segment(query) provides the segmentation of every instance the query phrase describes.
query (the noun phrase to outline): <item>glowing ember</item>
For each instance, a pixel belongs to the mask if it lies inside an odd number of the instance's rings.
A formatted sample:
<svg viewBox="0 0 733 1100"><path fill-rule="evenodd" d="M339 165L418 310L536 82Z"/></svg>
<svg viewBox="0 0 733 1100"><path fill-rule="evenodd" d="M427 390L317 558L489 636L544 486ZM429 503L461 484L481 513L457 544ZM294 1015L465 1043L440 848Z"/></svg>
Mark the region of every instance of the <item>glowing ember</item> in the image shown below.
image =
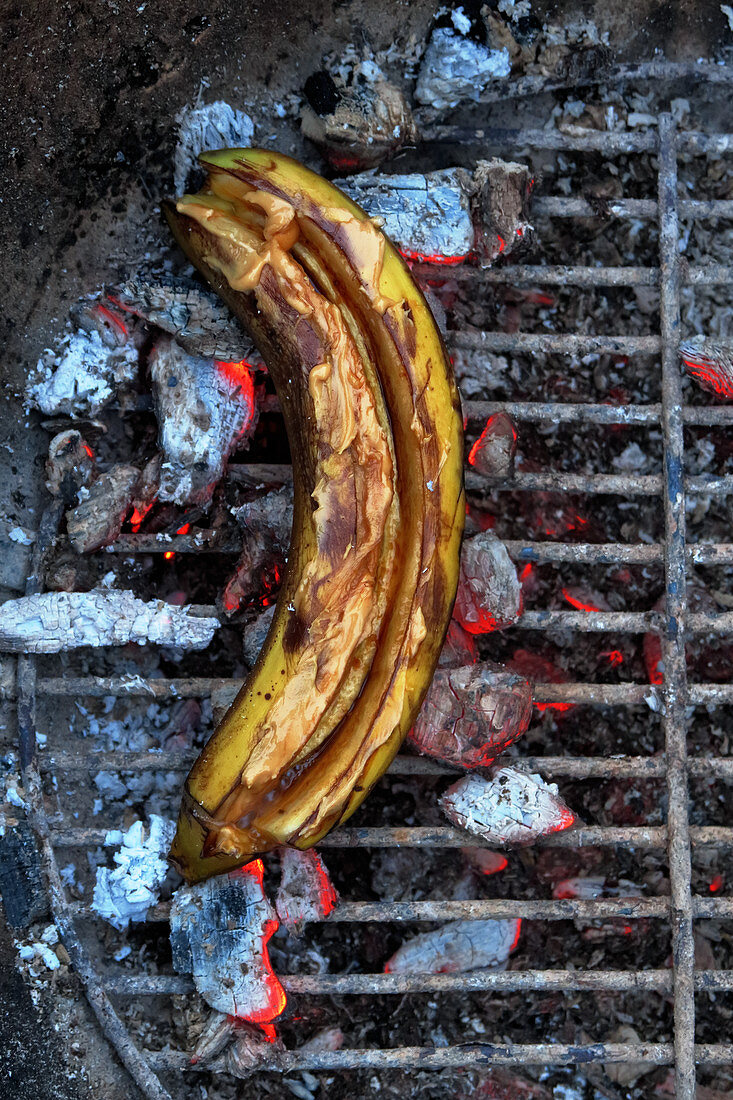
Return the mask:
<svg viewBox="0 0 733 1100"><path fill-rule="evenodd" d="M293 848L282 848L281 853L281 879L275 903L278 915L284 926L296 936L301 933L306 922L321 921L331 913L339 898L321 858L315 850L300 851Z"/></svg>
<svg viewBox="0 0 733 1100"><path fill-rule="evenodd" d="M649 683L656 686L664 684L664 666L662 654L662 645L660 635L649 633L644 636L643 645L643 655Z"/></svg>
<svg viewBox="0 0 733 1100"><path fill-rule="evenodd" d="M709 892L714 893L718 892L722 889L724 882L724 878L722 874L716 874L709 886Z"/></svg>
<svg viewBox="0 0 733 1100"><path fill-rule="evenodd" d="M242 398L250 408L254 406L254 381L252 365L245 360L237 362L230 362L215 360L215 366L221 376L235 387L234 393L241 392Z"/></svg>
<svg viewBox="0 0 733 1100"><path fill-rule="evenodd" d="M508 667L525 677L533 684L560 684L569 682L570 678L567 672L562 668L543 656L524 649L517 649L508 663ZM535 700L534 705L538 711L543 712L550 709L560 713L569 711L574 704L563 702L550 702L540 703Z"/></svg>
<svg viewBox="0 0 733 1100"><path fill-rule="evenodd" d="M100 303L97 307L99 313L114 326L126 337L129 335L128 329L124 322L108 308L101 304Z"/></svg>
<svg viewBox="0 0 733 1100"><path fill-rule="evenodd" d="M191 523L184 523L176 532L176 534L183 535L189 533L191 527Z"/></svg>
<svg viewBox="0 0 733 1100"><path fill-rule="evenodd" d="M440 265L455 265L463 263L469 258L470 253L462 255L451 256L447 256L436 253L428 254L403 248L398 249L402 256L410 262L416 262Z"/></svg>
<svg viewBox="0 0 733 1100"><path fill-rule="evenodd" d="M468 456L468 463L485 476L506 476L510 474L513 466L516 451L517 437L516 427L510 417L505 412L500 412L488 418L481 434L470 449Z"/></svg>
<svg viewBox="0 0 733 1100"><path fill-rule="evenodd" d="M573 607L578 610L586 612L596 612L609 610L609 607L603 598L591 593L586 596L582 589L563 588L562 593L565 600ZM597 596L593 599L593 595Z"/></svg>
<svg viewBox="0 0 733 1100"><path fill-rule="evenodd" d="M624 660L622 652L619 650L611 650L607 651L601 651L600 656L608 658L608 662L611 667L620 666Z"/></svg>
<svg viewBox="0 0 733 1100"><path fill-rule="evenodd" d="M515 568L503 543L487 531L464 541L461 556L461 569L454 611L454 616L466 630L473 634L480 634L503 629L515 623L522 614L522 592Z"/></svg>
<svg viewBox="0 0 733 1100"><path fill-rule="evenodd" d="M175 552L173 551L165 551L163 556L165 560L170 560L174 558L175 556Z"/></svg>
<svg viewBox="0 0 733 1100"><path fill-rule="evenodd" d="M493 845L518 846L532 843L538 838L569 828L575 821L575 815L559 795L557 785L545 783L540 775L525 773L514 767L504 767L495 772L491 780L475 774L468 775L451 786L440 800L441 807L450 821L455 825L479 836Z"/></svg>
<svg viewBox="0 0 733 1100"><path fill-rule="evenodd" d="M702 388L722 398L728 399L733 398L733 346L726 342L711 340L698 335L680 345L680 352L688 374L698 382Z"/></svg>

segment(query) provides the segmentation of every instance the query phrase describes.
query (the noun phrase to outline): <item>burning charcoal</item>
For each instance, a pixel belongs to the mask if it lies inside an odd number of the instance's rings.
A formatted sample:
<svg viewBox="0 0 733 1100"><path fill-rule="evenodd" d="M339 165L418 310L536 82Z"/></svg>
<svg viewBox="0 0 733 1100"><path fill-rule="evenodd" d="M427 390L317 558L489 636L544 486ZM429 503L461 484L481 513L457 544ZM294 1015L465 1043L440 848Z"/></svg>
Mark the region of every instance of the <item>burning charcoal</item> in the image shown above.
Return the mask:
<svg viewBox="0 0 733 1100"><path fill-rule="evenodd" d="M138 351L130 342L121 347L108 348L97 332L78 331L63 337L56 350L47 349L39 361L34 377L30 379L27 394L28 402L47 415L64 414L75 417L94 416L111 401L118 386L135 378L138 368Z"/></svg>
<svg viewBox="0 0 733 1100"><path fill-rule="evenodd" d="M474 233L470 208L471 181L467 172L459 168L450 168L422 175L358 176L335 181L339 187L372 216L382 218L384 231L408 259L446 264L462 262L474 248Z"/></svg>
<svg viewBox="0 0 733 1100"><path fill-rule="evenodd" d="M84 440L77 430L68 430L54 436L49 446L49 454L46 462L47 488L52 496L61 496L68 508L77 502L79 490L90 486L94 473L94 454L92 449Z"/></svg>
<svg viewBox="0 0 733 1100"><path fill-rule="evenodd" d="M478 162L474 175L474 187L473 210L476 227L477 251L483 260L490 264L499 255L509 255L517 245L525 239L532 229L529 219L529 198L533 180L529 169L525 165L493 159Z"/></svg>
<svg viewBox="0 0 733 1100"><path fill-rule="evenodd" d="M281 879L275 903L278 916L283 925L294 935L300 935L306 922L322 921L330 914L338 900L338 895L331 882L326 868L317 852L312 849L305 851L285 847L280 850L281 864Z"/></svg>
<svg viewBox="0 0 733 1100"><path fill-rule="evenodd" d="M733 398L733 344L724 341L709 339L700 334L680 344L680 353L688 374L704 389L719 397L728 399Z"/></svg>
<svg viewBox="0 0 733 1100"><path fill-rule="evenodd" d="M0 652L54 653L81 647L153 643L185 649L203 649L208 645L220 624L217 618L191 616L188 609L173 607L161 600L145 602L127 591L105 591L83 593L51 592L7 601L0 606Z"/></svg>
<svg viewBox="0 0 733 1100"><path fill-rule="evenodd" d="M506 477L512 474L517 443L517 431L512 419L503 411L489 417L481 434L472 447L468 456L468 462L481 475L493 477Z"/></svg>
<svg viewBox="0 0 733 1100"><path fill-rule="evenodd" d="M171 928L170 935L174 968L181 973L192 973L196 989L210 1006L221 1012L257 1023L266 1023L281 1014L286 1004L285 993L270 964L267 943L279 924L263 889L263 865L260 859L236 871L215 877L199 884L181 887L174 895L170 915Z"/></svg>
<svg viewBox="0 0 733 1100"><path fill-rule="evenodd" d="M453 824L481 837L490 843L509 846L528 845L540 837L567 829L575 822L575 816L560 797L556 785L547 783L537 774L530 775L512 767L499 769L489 780L477 775L467 776L449 788L440 800L441 807Z"/></svg>
<svg viewBox="0 0 733 1100"><path fill-rule="evenodd" d="M443 668L454 668L475 663L479 657L474 637L465 630L455 619L451 619L445 641L439 658L438 667Z"/></svg>
<svg viewBox="0 0 733 1100"><path fill-rule="evenodd" d="M456 973L478 968L502 966L517 945L521 927L521 919L511 920L467 920L449 923L436 930L418 935L404 943L385 965L385 973Z"/></svg>
<svg viewBox="0 0 733 1100"><path fill-rule="evenodd" d="M125 518L132 506L133 496L140 477L140 472L135 466L117 465L97 479L85 493L84 498L78 506L66 513L67 530L72 547L78 553L89 553L111 544L119 535Z"/></svg>
<svg viewBox="0 0 733 1100"><path fill-rule="evenodd" d="M253 622L246 625L243 637L243 656L249 667L253 667L258 657L270 628L275 611L275 604L273 603L266 610L259 614Z"/></svg>
<svg viewBox="0 0 733 1100"><path fill-rule="evenodd" d="M196 165L197 158L201 152L226 148L242 148L251 146L254 138L254 125L250 116L222 101L217 101L206 105L197 104L184 107L177 116L178 138L174 159L174 187L177 194L184 192L189 176Z"/></svg>
<svg viewBox="0 0 733 1100"><path fill-rule="evenodd" d="M169 276L154 282L132 278L115 289L113 299L126 310L140 317L173 336L183 349L191 355L233 362L252 358L254 351L251 339L241 328L229 310L214 293L185 278Z"/></svg>
<svg viewBox="0 0 733 1100"><path fill-rule="evenodd" d="M105 347L113 350L124 346L130 342L131 334L122 316L99 299L98 295L83 299L69 310L71 321L79 328L91 335L98 335Z"/></svg>
<svg viewBox="0 0 733 1100"><path fill-rule="evenodd" d="M483 532L464 541L461 553L460 577L454 610L454 616L467 631L473 634L480 634L503 629L515 623L522 614L522 592L515 568L503 543L489 532Z"/></svg>
<svg viewBox="0 0 733 1100"><path fill-rule="evenodd" d="M461 849L462 854L472 869L483 875L489 876L504 870L508 864L507 858L502 854L482 848L469 847Z"/></svg>
<svg viewBox="0 0 733 1100"><path fill-rule="evenodd" d="M154 402L159 424L159 442L164 458L161 470L160 499L181 504L208 504L233 449L242 444L255 427L256 411L252 374L246 363L227 363L189 356L174 340L161 336L152 352L150 362Z"/></svg>
<svg viewBox="0 0 733 1100"><path fill-rule="evenodd" d="M490 1071L490 1075L482 1080L476 1089L470 1093L470 1100L553 1100L553 1093L541 1085L516 1076L508 1071L495 1069ZM573 1092L569 1089L566 1095L571 1096ZM467 1095L460 1100L469 1100Z"/></svg>
<svg viewBox="0 0 733 1100"><path fill-rule="evenodd" d="M233 510L232 513L240 526L249 531L258 532L266 531L272 538L276 547L281 550L286 550L289 544L292 526L293 504L293 487L291 483L248 502Z"/></svg>
<svg viewBox="0 0 733 1100"><path fill-rule="evenodd" d="M299 1052L316 1053L322 1053L339 1050L343 1046L344 1040L344 1035L342 1030L338 1027L331 1027L320 1030L298 1048Z"/></svg>
<svg viewBox="0 0 733 1100"><path fill-rule="evenodd" d="M279 587L285 564L285 555L275 544L271 535L266 530L244 534L242 553L236 565L234 574L229 578L218 602L223 612L229 615L239 610L240 606L249 602L265 593L261 601L261 606L266 608L274 602L274 594Z"/></svg>
<svg viewBox="0 0 733 1100"><path fill-rule="evenodd" d="M439 111L456 106L463 99L478 100L486 87L495 79L507 77L512 69L507 48L493 49L466 36L471 29L471 22L460 7L450 13L452 27L435 27L422 60L414 96L419 103L430 106Z"/></svg>
<svg viewBox="0 0 733 1100"><path fill-rule="evenodd" d="M138 532L145 518L155 504L159 493L162 458L161 454L157 454L148 461L143 468L133 494L130 522L133 532Z"/></svg>
<svg viewBox="0 0 733 1100"><path fill-rule="evenodd" d="M113 855L116 868L97 867L92 909L117 929L125 930L130 922L144 921L149 908L157 903L159 891L168 871L167 853L175 832L175 823L151 813L147 831L142 821L135 821L124 834L120 831L108 832L104 842L106 846L119 845L119 850Z"/></svg>
<svg viewBox="0 0 733 1100"><path fill-rule="evenodd" d="M527 681L497 665L481 663L452 669L438 668L414 725L408 736L409 742L417 751L462 768L485 767L527 730L532 711L531 691Z"/></svg>
<svg viewBox="0 0 733 1100"><path fill-rule="evenodd" d="M373 84L361 79L351 87L338 87L328 73L321 71L307 79L304 91L310 103L302 109L301 124L303 134L317 145L323 156L335 170L359 171L377 166L407 144L416 144L419 135L403 93L384 79L378 79Z"/></svg>
<svg viewBox="0 0 733 1100"><path fill-rule="evenodd" d="M574 609L587 612L610 611L611 608L605 596L596 590L585 586L569 586L562 589L562 595L565 601Z"/></svg>

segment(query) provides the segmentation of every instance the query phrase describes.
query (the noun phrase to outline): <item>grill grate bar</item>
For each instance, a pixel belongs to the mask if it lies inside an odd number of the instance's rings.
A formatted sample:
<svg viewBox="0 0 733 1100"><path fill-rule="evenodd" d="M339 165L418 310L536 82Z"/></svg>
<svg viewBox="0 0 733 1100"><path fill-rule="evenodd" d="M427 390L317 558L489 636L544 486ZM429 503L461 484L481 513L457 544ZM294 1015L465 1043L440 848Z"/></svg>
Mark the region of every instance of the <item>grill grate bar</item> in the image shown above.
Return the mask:
<svg viewBox="0 0 733 1100"><path fill-rule="evenodd" d="M659 148L659 135L656 131L633 132L589 131L578 128L571 132L552 130L480 127L435 126L423 133L423 140L465 145L499 145L512 149L519 155L519 147L526 146L546 150L568 150L580 152L602 152L606 154L627 154L643 152L657 152ZM733 134L720 133L710 134L692 130L680 132L677 138L678 149L697 155L733 153ZM680 202L681 211L686 213L685 204Z"/></svg>
<svg viewBox="0 0 733 1100"><path fill-rule="evenodd" d="M623 355L657 355L661 349L660 337L656 335L630 336L618 336L601 334L501 332L492 332L480 330L470 331L462 330L448 333L447 342L453 348L499 352L521 352L537 354L562 353L574 355L592 353L605 353Z"/></svg>
<svg viewBox="0 0 733 1100"><path fill-rule="evenodd" d="M306 1069L339 1071L349 1069L402 1070L414 1067L429 1069L534 1065L551 1066L603 1063L643 1062L658 1065L671 1065L674 1060L674 1047L668 1043L627 1044L599 1043L588 1044L515 1044L504 1046L485 1043L468 1043L445 1048L425 1047L407 1047L388 1049L343 1050L319 1054L290 1051L278 1057L278 1071L285 1073ZM151 1066L160 1071L197 1069L191 1063L191 1054L180 1051L145 1051ZM733 1062L733 1045L708 1044L694 1046L694 1057L698 1063L708 1065L727 1065Z"/></svg>
<svg viewBox="0 0 733 1100"><path fill-rule="evenodd" d="M353 974L285 975L279 978L288 993L318 996L377 994L382 995L431 992L525 991L647 991L669 994L673 987L672 970L622 971L527 970L503 972L486 971L460 974L413 974L363 973ZM194 989L193 980L181 975L135 974L122 972L104 975L105 991L115 996L185 995ZM696 991L711 993L733 991L733 971L698 970L694 973Z"/></svg>
<svg viewBox="0 0 733 1100"><path fill-rule="evenodd" d="M668 820L668 858L672 901L671 920L674 985L675 1090L678 1100L694 1100L696 1091L694 1038L695 1028L693 910L691 891L691 841L688 811L686 724L686 704L687 674L685 648L686 580L685 557L685 506L683 476L684 437L680 410L682 402L681 374L678 363L679 315L679 272L677 196L677 157L675 127L670 113L659 117L659 165L658 188L661 274L660 307L662 345L662 388L664 459L667 481L664 503L665 525L665 591L667 627L662 639L665 708L662 716L667 762Z"/></svg>
<svg viewBox="0 0 733 1100"><path fill-rule="evenodd" d="M655 267L602 267L534 264L530 265L501 264L496 267L488 268L460 265L451 268L450 280L475 281L490 284L509 284L515 287L545 285L594 287L601 288L611 286L659 286L659 269ZM726 285L733 281L733 268L721 264L711 263L699 267L688 266L681 274L681 283L692 285ZM412 272L428 283L436 281L435 266L415 264ZM657 204L653 203L653 216L656 216ZM729 212L733 215L733 201ZM577 200L562 200L566 202Z"/></svg>
<svg viewBox="0 0 733 1100"><path fill-rule="evenodd" d="M370 827L344 827L324 837L319 843L319 848L392 847L408 846L415 848L440 847L444 848L479 847L485 846L480 840L456 829L442 826L426 827L399 826ZM667 826L579 826L564 832L552 834L535 842L538 847L580 848L590 846L620 846L634 848L657 849L665 847L667 842ZM110 829L121 828L121 824L104 827L67 827L52 830L53 843L59 847L69 848L101 845ZM690 828L690 840L696 846L733 846L733 827L717 826L694 826Z"/></svg>
<svg viewBox="0 0 733 1100"><path fill-rule="evenodd" d="M76 771L94 772L98 769L115 768L121 772L155 770L163 767L166 771L187 771L196 759L197 752L112 751L78 752L51 751L44 753L38 760L41 773ZM577 779L643 778L647 779L662 778L666 775L666 762L664 756L615 758L597 757L522 757L521 766L529 770L541 770L544 775ZM428 758L405 756L397 756L388 769L387 775L457 776L455 769ZM700 757L689 761L688 768L690 775L697 778L715 777L733 780L733 758Z"/></svg>
<svg viewBox="0 0 733 1100"><path fill-rule="evenodd" d="M535 542L531 540L503 540L510 555L522 562L549 563L626 564L650 564L663 562L664 544L589 543ZM134 553L162 553L172 550L178 553L196 552L241 553L241 543L234 539L221 539L217 531L203 532L204 541L188 535L177 536L171 539L154 534L132 534L120 536L110 550L127 555ZM733 563L733 543L709 543L686 547L686 555L689 562L712 565Z"/></svg>
<svg viewBox="0 0 733 1100"><path fill-rule="evenodd" d="M188 678L145 680L140 677L57 677L38 679L37 693L56 697L73 696L101 697L112 695L120 697L141 696L158 699L171 698L209 697L214 689L242 683L238 679L210 678ZM577 682L562 684L536 684L533 694L536 703L566 703L614 705L652 704L657 710L661 701L657 687L637 683L599 684ZM688 704L707 705L733 702L733 684L690 684Z"/></svg>
<svg viewBox="0 0 733 1100"><path fill-rule="evenodd" d="M511 919L519 917L532 920L557 921L574 919L591 920L614 918L629 921L643 919L670 919L671 904L669 897L653 898L610 899L592 900L580 899L540 900L515 898L423 901L413 902L341 902L327 919L328 923L353 923L408 922L460 920ZM692 898L691 912L696 918L723 919L733 915L733 898ZM166 903L159 903L148 911L147 921L162 922L169 920L170 905ZM72 905L73 912L81 918L98 921L98 915L85 903L79 902Z"/></svg>

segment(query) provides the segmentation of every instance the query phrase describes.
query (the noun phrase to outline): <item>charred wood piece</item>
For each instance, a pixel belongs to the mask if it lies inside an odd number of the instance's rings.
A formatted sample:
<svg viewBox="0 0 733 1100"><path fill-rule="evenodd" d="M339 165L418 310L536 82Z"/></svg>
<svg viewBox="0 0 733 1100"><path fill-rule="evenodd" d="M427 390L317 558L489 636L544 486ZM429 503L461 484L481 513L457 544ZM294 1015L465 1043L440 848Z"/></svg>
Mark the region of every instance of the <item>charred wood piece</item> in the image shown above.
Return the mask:
<svg viewBox="0 0 733 1100"><path fill-rule="evenodd" d="M130 519L133 532L137 532L157 500L159 492L162 458L161 454L157 454L144 465L135 488L132 501L132 513Z"/></svg>
<svg viewBox="0 0 733 1100"><path fill-rule="evenodd" d="M333 169L343 171L359 171L375 167L397 152L406 144L415 144L420 137L410 108L402 92L384 79L377 79L373 84L361 78L351 86L338 86L327 72L322 71L307 79L304 90L308 101L301 112L301 126L303 134L315 143Z"/></svg>
<svg viewBox="0 0 733 1100"><path fill-rule="evenodd" d="M503 629L515 623L521 616L523 603L521 586L518 579L516 569L503 543L490 532L483 532L463 541L458 589L454 609L454 616L463 628L472 634L481 634Z"/></svg>
<svg viewBox="0 0 733 1100"><path fill-rule="evenodd" d="M551 833L567 829L575 822L575 816L559 795L557 785L547 783L537 774L531 775L512 767L499 769L490 780L477 775L466 776L448 789L440 800L441 808L453 824L478 836L490 843L502 846L523 846Z"/></svg>
<svg viewBox="0 0 733 1100"><path fill-rule="evenodd" d="M266 944L278 926L275 913L265 895L262 882L263 868L261 861L257 860L240 869L192 886L183 886L175 894L172 902L170 935L174 968L181 973L191 973L198 992L211 1007L222 1013L256 1022L270 1021L284 1010L286 999L284 990L272 970Z"/></svg>
<svg viewBox="0 0 733 1100"><path fill-rule="evenodd" d="M79 432L72 429L58 434L52 438L46 463L46 486L51 496L60 496L67 507L75 505L78 501L79 490L87 487L91 484L95 471L94 452Z"/></svg>
<svg viewBox="0 0 733 1100"><path fill-rule="evenodd" d="M327 870L321 858L315 850L302 851L292 848L281 848L281 879L275 903L278 916L283 926L294 935L300 935L306 923L324 920L330 913L338 901L338 895L330 880Z"/></svg>
<svg viewBox="0 0 733 1100"><path fill-rule="evenodd" d="M150 362L154 404L159 424L159 445L163 455L161 471L160 499L181 504L207 504L222 476L229 456L235 448L242 445L254 429L257 413L251 372L245 363L232 364L190 356L172 339L161 336L152 352Z"/></svg>
<svg viewBox="0 0 733 1100"><path fill-rule="evenodd" d="M152 643L186 649L203 649L209 644L220 624L217 618L191 616L187 608L174 607L161 600L145 602L127 591L94 591L86 593L50 592L7 601L0 606L0 652L55 653L81 647Z"/></svg>
<svg viewBox="0 0 733 1100"><path fill-rule="evenodd" d="M80 554L89 553L111 544L119 536L124 520L132 506L133 498L141 473L135 466L117 465L97 479L88 490L83 490L83 499L77 506L66 513L67 532L73 549Z"/></svg>
<svg viewBox="0 0 733 1100"><path fill-rule="evenodd" d="M131 279L111 291L112 299L126 310L170 334L191 355L227 361L238 361L251 358L254 353L252 341L218 297L190 280L171 276L153 281Z"/></svg>
<svg viewBox="0 0 733 1100"><path fill-rule="evenodd" d="M527 729L532 713L532 695L527 681L498 665L483 663L451 669L441 668L437 670L413 728L408 735L409 742L418 752L462 768L487 767Z"/></svg>
<svg viewBox="0 0 733 1100"><path fill-rule="evenodd" d="M497 257L509 255L517 245L527 239L532 230L529 207L533 181L529 168L524 165L494 158L478 163L473 178L474 190L472 208L476 226L476 250L481 260L488 264L492 263Z"/></svg>
<svg viewBox="0 0 733 1100"><path fill-rule="evenodd" d="M404 943L385 965L385 973L458 973L478 968L497 967L504 965L518 942L521 926L521 919L508 920L468 920L449 923L436 930L416 936Z"/></svg>
<svg viewBox="0 0 733 1100"><path fill-rule="evenodd" d="M220 602L223 611L227 614L235 613L243 603L265 592L269 598L278 588L283 572L292 527L293 489L290 484L247 503L232 511L243 531L242 552L236 566L223 591ZM263 634L256 653L264 640Z"/></svg>

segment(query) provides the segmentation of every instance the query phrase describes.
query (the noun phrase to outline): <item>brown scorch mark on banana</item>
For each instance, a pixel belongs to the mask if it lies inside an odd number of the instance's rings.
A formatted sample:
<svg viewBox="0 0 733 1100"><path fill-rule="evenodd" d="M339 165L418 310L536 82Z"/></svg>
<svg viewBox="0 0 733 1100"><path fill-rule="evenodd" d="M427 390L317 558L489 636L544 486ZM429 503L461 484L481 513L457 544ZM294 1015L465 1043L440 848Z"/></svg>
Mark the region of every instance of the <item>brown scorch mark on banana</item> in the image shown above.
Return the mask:
<svg viewBox="0 0 733 1100"><path fill-rule="evenodd" d="M202 157L211 174L203 193L183 197L167 215L185 251L252 334L266 360L281 401L294 457L295 513L288 568L270 633L253 672L188 777L172 856L189 881L228 869L280 843L307 848L355 809L391 761L416 714L434 671L455 595L463 515L461 419L456 390L441 340L425 302L397 253L364 213L331 185L287 157L256 150L227 150Z"/></svg>

